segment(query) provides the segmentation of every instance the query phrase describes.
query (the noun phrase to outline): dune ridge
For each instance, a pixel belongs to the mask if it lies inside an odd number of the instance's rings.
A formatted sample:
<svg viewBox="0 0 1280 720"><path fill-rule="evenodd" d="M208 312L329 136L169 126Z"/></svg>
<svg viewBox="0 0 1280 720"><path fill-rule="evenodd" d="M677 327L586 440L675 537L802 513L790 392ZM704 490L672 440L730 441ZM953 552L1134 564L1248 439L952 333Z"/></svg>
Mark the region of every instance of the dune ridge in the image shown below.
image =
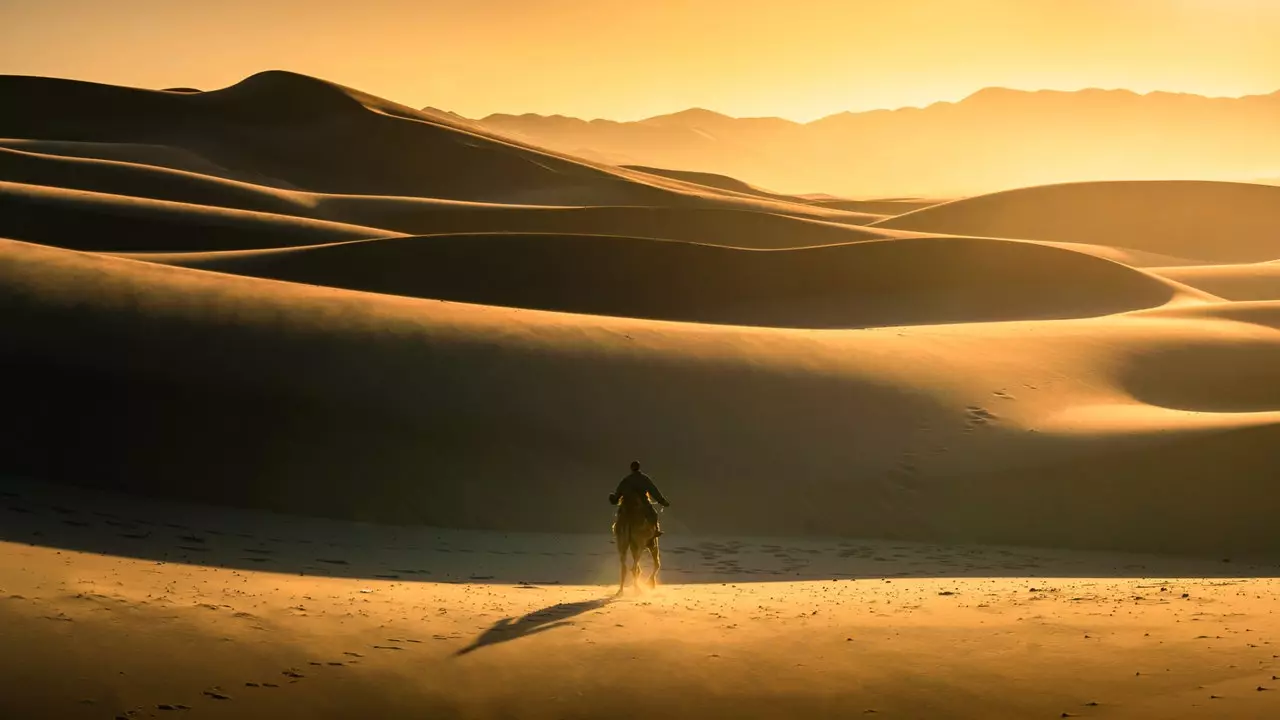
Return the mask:
<svg viewBox="0 0 1280 720"><path fill-rule="evenodd" d="M954 201L881 220L873 226L906 230L1110 245L1217 263L1257 262L1276 259L1280 252L1276 239L1280 232L1280 188L1256 184L1200 181L1118 181L1062 184L1024 188Z"/></svg>
<svg viewBox="0 0 1280 720"><path fill-rule="evenodd" d="M642 234L659 239L690 240L745 247L792 247L840 243L891 236L893 231L870 231L857 226L726 206L578 206L514 205L393 196L329 194L280 189L197 173L120 161L52 156L0 148L0 175L7 184L0 190L0 205L21 214L24 195L37 194L51 201L59 197L68 205L55 214L75 211L69 206L83 199L108 195L273 214L369 228L362 237L466 231L550 231ZM34 240L55 244L64 233L61 228L31 236L26 233L37 232L37 218L29 216L21 227L13 221L0 226L9 238ZM244 249L242 240L226 246L210 240L193 241L191 250ZM137 241L128 246L83 249L148 250ZM50 190L24 190L22 186L39 186ZM263 247L282 244L259 239ZM58 195L55 190L83 191Z"/></svg>
<svg viewBox="0 0 1280 720"><path fill-rule="evenodd" d="M613 236L476 233L352 242L266 252L131 256L136 258L227 273L381 293L509 307L690 322L793 327L858 327L1091 316L1155 307L1181 299L1208 299L1212 297L1117 263L1043 245L998 240L931 238L898 239L788 250L763 251Z"/></svg>
<svg viewBox="0 0 1280 720"><path fill-rule="evenodd" d="M1161 267L1153 271L1159 275L1203 290L1233 301L1280 300L1280 263L1271 261L1258 263Z"/></svg>

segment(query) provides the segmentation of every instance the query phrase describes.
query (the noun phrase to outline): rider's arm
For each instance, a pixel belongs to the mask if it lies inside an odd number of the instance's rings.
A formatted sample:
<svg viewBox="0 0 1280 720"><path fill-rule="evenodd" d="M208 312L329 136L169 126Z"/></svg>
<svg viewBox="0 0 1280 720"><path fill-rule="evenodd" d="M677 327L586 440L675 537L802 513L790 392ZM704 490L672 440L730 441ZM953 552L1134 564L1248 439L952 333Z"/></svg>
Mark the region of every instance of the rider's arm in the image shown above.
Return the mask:
<svg viewBox="0 0 1280 720"><path fill-rule="evenodd" d="M619 483L614 493L609 496L610 504L615 505L620 501L624 494L626 488L627 482L625 479Z"/></svg>
<svg viewBox="0 0 1280 720"><path fill-rule="evenodd" d="M649 480L647 491L650 496L657 502L664 507L669 507L670 504L661 493L653 482Z"/></svg>

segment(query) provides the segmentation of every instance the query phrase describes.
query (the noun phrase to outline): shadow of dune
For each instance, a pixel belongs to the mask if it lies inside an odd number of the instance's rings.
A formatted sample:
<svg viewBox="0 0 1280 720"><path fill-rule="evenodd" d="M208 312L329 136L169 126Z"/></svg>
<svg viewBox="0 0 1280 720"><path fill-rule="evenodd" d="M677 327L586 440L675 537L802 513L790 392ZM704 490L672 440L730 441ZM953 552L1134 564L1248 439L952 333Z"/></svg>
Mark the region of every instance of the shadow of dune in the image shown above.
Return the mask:
<svg viewBox="0 0 1280 720"><path fill-rule="evenodd" d="M765 251L681 241L589 234L492 232L376 239L240 253L181 253L158 256L159 262L220 273L397 296L592 315L760 327L851 328L1090 317L1162 306L1182 290L1164 280L1103 258L1040 244L985 238L930 237L856 242ZM659 284L635 283L636 277L662 277Z"/></svg>
<svg viewBox="0 0 1280 720"><path fill-rule="evenodd" d="M517 619L509 617L498 621L480 635L469 645L455 652L455 657L469 654L483 647L516 640L530 635L560 627L572 625L571 618L608 605L613 598L598 598L591 600L557 604L531 612Z"/></svg>

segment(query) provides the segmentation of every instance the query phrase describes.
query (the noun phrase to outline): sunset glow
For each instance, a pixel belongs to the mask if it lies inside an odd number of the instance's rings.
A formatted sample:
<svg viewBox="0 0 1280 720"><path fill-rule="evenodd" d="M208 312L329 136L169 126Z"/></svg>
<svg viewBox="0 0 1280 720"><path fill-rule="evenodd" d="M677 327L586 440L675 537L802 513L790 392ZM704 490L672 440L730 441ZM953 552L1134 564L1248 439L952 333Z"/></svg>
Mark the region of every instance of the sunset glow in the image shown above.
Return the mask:
<svg viewBox="0 0 1280 720"><path fill-rule="evenodd" d="M913 106L957 99L988 85L1032 89L1124 88L1140 92L1162 90L1233 96L1280 90L1280 3L1153 0L903 0L896 2L837 0L690 2L683 0L477 0L470 2L379 0L351 3L328 0L234 0L198 7L155 0L19 0L0 7L0 73L48 75L155 88L187 84L213 90L267 68L287 69L340 82L417 107L431 105L477 118L493 112L559 114L588 118L635 119L699 106L736 116L777 116L804 121L842 111Z"/></svg>

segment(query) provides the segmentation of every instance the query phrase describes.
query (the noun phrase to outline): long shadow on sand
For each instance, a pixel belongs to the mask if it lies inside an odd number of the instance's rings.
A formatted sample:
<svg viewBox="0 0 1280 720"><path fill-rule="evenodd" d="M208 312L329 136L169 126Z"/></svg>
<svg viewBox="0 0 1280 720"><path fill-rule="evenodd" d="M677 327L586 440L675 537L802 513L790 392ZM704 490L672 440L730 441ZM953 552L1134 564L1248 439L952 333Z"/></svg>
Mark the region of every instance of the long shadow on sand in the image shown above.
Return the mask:
<svg viewBox="0 0 1280 720"><path fill-rule="evenodd" d="M144 560L312 576L408 582L544 585L612 585L617 579L617 556L607 530L611 517L602 512L599 534L498 533L417 526L388 526L183 503L0 477L0 541ZM1275 563L1226 558L1203 559L1124 553L1091 553L1017 547L959 545L868 539L830 538L697 537L678 532L673 525L663 539L662 581L671 584L949 577L1278 577L1280 569ZM491 630L495 637L517 637L542 630L544 617L589 610L589 606L550 609Z"/></svg>
<svg viewBox="0 0 1280 720"><path fill-rule="evenodd" d="M601 608L612 602L612 598L600 598L591 600L558 604L531 612L517 619L508 617L496 622L473 641L470 645L455 652L455 656L466 655L483 647L516 640L530 635L560 627L571 625L570 618Z"/></svg>

